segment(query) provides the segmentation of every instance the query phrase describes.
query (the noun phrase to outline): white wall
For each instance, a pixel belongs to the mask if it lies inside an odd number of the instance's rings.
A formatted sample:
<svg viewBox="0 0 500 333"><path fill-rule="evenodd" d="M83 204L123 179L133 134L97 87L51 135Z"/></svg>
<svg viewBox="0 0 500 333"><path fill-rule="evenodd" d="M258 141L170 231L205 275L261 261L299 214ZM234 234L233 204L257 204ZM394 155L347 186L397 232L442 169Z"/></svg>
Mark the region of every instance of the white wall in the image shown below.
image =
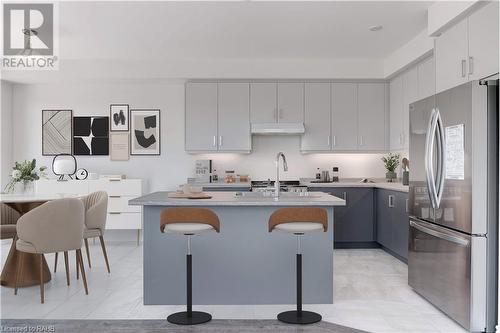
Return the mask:
<svg viewBox="0 0 500 333"><path fill-rule="evenodd" d="M89 172L123 174L148 180L150 191L169 189L173 189L194 175L194 160L202 158L210 158L214 160L215 168L222 173L225 169L235 169L237 173L248 174L254 179L275 178L275 154L281 150L288 156L289 172L284 175L284 179L314 176L317 167L330 169L334 166L340 166L341 177L384 177L384 169L379 154L321 154L303 155L299 153L299 137L253 137L253 153L248 155L227 154L189 155L184 152L184 84L81 84L67 85L41 84L39 85L14 85L13 94L14 105L13 122L13 137L15 144L13 155L14 161L35 158L45 165L50 166L52 157L41 157L41 109L72 109L75 116L92 115L108 115L110 103L127 103L133 108L161 108L161 156L132 156L128 162L110 161L108 156L102 157L77 157L79 167L85 167Z"/></svg>
<svg viewBox="0 0 500 333"><path fill-rule="evenodd" d="M1 149L0 160L0 187L1 185L0 193L4 189L9 180L10 171L13 163L12 160L12 127L13 103L12 99L13 95L13 85L3 80L1 82L1 89L0 98L1 102L0 119L0 145Z"/></svg>

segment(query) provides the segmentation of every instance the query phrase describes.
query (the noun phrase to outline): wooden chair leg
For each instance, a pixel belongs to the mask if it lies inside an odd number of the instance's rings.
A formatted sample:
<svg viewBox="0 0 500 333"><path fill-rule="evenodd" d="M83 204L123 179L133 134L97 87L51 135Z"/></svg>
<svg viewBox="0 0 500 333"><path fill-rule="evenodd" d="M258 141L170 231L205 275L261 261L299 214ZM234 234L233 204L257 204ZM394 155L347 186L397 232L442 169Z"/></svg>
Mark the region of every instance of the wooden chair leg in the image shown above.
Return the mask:
<svg viewBox="0 0 500 333"><path fill-rule="evenodd" d="M88 295L88 289L86 277L84 267L82 258L81 249L78 249L77 252L77 256L79 257L79 261L82 277L83 282L85 290L86 295Z"/></svg>
<svg viewBox="0 0 500 333"><path fill-rule="evenodd" d="M43 254L39 254L40 268L40 292L41 302L43 305L44 301L44 289L43 272L44 268L43 263Z"/></svg>
<svg viewBox="0 0 500 333"><path fill-rule="evenodd" d="M68 252L66 251L64 251L64 259L66 274L67 284L69 287L70 283L70 278L69 267L68 256Z"/></svg>
<svg viewBox="0 0 500 333"><path fill-rule="evenodd" d="M100 241L104 257L108 273L110 273L110 269L108 259L106 250L104 240L102 235L100 236L99 237Z"/></svg>
<svg viewBox="0 0 500 333"><path fill-rule="evenodd" d="M80 270L79 261L78 253L76 250L75 254L76 260L76 275L78 281L79 279L79 268Z"/></svg>
<svg viewBox="0 0 500 333"><path fill-rule="evenodd" d="M89 250L88 239L85 238L84 240L86 251L86 253L88 261L89 268L91 268L91 263Z"/></svg>
<svg viewBox="0 0 500 333"><path fill-rule="evenodd" d="M58 256L58 252L55 253L54 269L54 273L56 273L57 268Z"/></svg>
<svg viewBox="0 0 500 333"><path fill-rule="evenodd" d="M18 251L17 265L16 270L15 283L14 294L17 295L18 289L22 276L22 272L24 256L24 252Z"/></svg>

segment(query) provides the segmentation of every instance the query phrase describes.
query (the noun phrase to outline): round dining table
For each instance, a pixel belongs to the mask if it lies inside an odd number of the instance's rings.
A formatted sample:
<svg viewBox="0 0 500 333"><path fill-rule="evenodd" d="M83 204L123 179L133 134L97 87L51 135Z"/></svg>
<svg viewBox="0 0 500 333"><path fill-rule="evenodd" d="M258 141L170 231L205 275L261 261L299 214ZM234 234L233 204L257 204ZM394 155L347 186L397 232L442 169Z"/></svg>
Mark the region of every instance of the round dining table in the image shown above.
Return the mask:
<svg viewBox="0 0 500 333"><path fill-rule="evenodd" d="M33 209L49 201L65 198L78 197L77 195L61 194L2 194L0 196L0 202L9 206L18 212L21 216ZM21 270L22 274L19 281L19 287L26 287L40 284L40 258L37 254L25 253L23 260L23 266ZM16 248L17 234L13 240L6 260L0 276L0 285L14 288L15 284L17 266L19 253ZM43 266L43 270L44 284L51 280L51 274L44 256L42 254Z"/></svg>

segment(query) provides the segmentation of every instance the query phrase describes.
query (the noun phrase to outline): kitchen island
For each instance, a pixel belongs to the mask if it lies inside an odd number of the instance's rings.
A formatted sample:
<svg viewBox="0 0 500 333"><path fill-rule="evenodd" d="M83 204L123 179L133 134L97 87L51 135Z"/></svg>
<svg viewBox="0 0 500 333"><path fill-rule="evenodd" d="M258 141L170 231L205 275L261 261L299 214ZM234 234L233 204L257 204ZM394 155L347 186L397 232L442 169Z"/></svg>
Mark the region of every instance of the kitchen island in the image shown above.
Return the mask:
<svg viewBox="0 0 500 333"><path fill-rule="evenodd" d="M304 303L324 304L333 303L333 211L335 206L345 205L345 200L320 192L310 192L304 196L283 194L278 198L264 197L254 193L239 195L235 192L206 192L213 198L193 200L168 198L168 192L155 192L129 201L129 204L143 206L144 240L144 268L144 304L159 305L185 304L186 299L185 262L186 240L183 235L165 234L160 233L160 214L163 209L171 207L205 207L213 210L220 218L220 233L209 233L194 237L192 241L193 267L193 304L291 304L295 302L295 264L296 240L292 235L279 232L268 233L268 219L275 210L284 207L324 207L328 214L328 232L311 233L303 237L303 277Z"/></svg>

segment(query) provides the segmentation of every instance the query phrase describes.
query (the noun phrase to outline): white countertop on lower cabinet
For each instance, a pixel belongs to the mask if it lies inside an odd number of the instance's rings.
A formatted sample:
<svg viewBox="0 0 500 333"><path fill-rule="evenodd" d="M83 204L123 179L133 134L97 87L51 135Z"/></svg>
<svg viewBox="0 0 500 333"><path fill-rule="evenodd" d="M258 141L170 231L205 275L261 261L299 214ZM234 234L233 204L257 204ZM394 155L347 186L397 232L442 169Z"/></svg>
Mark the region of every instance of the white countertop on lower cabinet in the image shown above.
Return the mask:
<svg viewBox="0 0 500 333"><path fill-rule="evenodd" d="M362 187L377 188L391 190L408 193L409 191L409 185L404 185L400 182L385 182L381 180L380 181L368 182L365 183L358 180L352 180L348 179L337 182L321 183L312 183L311 180L313 179L301 179L299 184L314 188L318 188L345 187Z"/></svg>

